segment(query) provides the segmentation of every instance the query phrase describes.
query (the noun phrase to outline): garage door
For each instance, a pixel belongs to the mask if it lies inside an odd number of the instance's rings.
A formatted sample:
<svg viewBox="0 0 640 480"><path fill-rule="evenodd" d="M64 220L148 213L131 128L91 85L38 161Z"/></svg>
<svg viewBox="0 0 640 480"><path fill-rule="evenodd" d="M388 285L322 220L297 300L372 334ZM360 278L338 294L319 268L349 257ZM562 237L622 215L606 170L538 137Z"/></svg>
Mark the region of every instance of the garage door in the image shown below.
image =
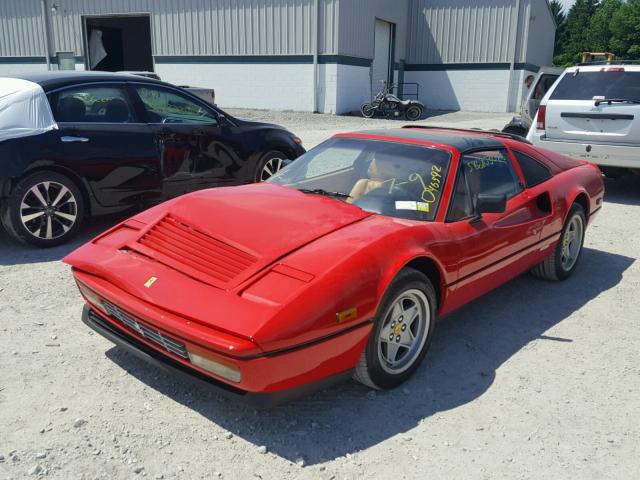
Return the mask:
<svg viewBox="0 0 640 480"><path fill-rule="evenodd" d="M390 82L390 60L392 48L392 24L382 20L376 19L375 24L374 51L374 57L372 67L372 94L374 95L382 88L382 82Z"/></svg>

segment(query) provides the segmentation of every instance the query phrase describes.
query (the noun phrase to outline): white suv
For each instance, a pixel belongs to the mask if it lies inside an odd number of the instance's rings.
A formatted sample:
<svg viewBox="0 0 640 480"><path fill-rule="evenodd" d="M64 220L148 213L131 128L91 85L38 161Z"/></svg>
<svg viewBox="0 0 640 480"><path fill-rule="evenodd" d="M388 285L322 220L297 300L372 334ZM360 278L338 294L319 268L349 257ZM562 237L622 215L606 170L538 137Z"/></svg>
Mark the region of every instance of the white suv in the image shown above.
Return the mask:
<svg viewBox="0 0 640 480"><path fill-rule="evenodd" d="M616 176L624 169L640 170L640 65L613 64L568 67L559 79L543 98L527 137L533 144L559 153L598 164L606 175Z"/></svg>

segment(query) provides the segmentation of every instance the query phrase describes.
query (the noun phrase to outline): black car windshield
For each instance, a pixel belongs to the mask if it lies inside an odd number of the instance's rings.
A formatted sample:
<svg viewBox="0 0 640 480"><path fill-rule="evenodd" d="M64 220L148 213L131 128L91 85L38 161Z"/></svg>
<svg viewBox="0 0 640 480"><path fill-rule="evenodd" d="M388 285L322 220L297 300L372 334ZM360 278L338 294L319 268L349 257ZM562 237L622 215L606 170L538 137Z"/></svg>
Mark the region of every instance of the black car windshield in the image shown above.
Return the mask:
<svg viewBox="0 0 640 480"><path fill-rule="evenodd" d="M433 221L439 205L451 157L450 153L441 149L386 141L358 139L345 137L334 137L309 151L267 181L296 189L311 195L324 195L353 204L365 210L389 216L419 220Z"/></svg>

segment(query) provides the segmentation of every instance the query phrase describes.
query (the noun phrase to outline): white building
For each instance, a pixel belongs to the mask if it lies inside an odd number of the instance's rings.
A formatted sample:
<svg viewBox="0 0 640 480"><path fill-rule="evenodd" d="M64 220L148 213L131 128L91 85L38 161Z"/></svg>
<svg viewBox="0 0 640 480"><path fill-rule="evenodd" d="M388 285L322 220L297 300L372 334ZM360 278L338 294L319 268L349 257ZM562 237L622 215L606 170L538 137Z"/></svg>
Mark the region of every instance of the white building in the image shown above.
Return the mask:
<svg viewBox="0 0 640 480"><path fill-rule="evenodd" d="M284 109L341 113L356 110L389 79L403 84L402 93L408 98L417 93L428 108L497 111L513 111L521 99L524 78L552 60L555 26L547 0L129 0L1 0L0 5L0 75L61 68L116 70L153 70L169 83L215 88L220 106Z"/></svg>

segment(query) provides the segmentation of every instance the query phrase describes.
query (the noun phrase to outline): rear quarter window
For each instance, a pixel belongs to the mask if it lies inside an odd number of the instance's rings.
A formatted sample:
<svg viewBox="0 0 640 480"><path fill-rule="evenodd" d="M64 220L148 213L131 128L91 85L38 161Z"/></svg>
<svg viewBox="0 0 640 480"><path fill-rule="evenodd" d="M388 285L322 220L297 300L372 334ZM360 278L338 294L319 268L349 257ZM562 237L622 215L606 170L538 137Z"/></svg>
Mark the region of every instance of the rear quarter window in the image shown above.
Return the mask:
<svg viewBox="0 0 640 480"><path fill-rule="evenodd" d="M539 184L549 179L552 175L550 170L540 162L530 156L516 150L512 150L520 167L524 177L526 187L529 188Z"/></svg>
<svg viewBox="0 0 640 480"><path fill-rule="evenodd" d="M592 100L594 96L602 96L606 98L627 99L640 99L640 72L621 71L596 71L582 72L578 71L577 73L572 72L564 75L550 96L550 100Z"/></svg>

